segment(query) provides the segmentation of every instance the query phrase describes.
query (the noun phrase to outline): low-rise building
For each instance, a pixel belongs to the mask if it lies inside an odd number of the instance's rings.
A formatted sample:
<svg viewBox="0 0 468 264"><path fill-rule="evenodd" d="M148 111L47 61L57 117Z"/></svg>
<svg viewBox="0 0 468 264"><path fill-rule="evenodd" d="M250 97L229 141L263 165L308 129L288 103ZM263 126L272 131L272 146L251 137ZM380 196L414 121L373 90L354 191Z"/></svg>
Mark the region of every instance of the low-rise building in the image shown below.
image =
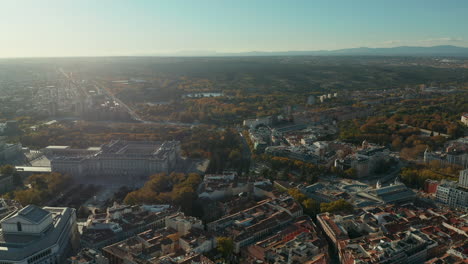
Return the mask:
<svg viewBox="0 0 468 264"><path fill-rule="evenodd" d="M249 137L253 145L254 150L258 153L263 153L267 147L271 144L272 136L272 132L270 128L266 127L258 127L260 128L255 128L249 129Z"/></svg>
<svg viewBox="0 0 468 264"><path fill-rule="evenodd" d="M234 242L234 252L239 253L241 248L249 245L268 235L269 235L283 227L298 217L302 215L302 208L291 196L283 196L273 199L267 199L260 202L256 205L252 207L231 215L226 216L216 221L207 224L208 231L216 232L222 236L231 237Z"/></svg>
<svg viewBox="0 0 468 264"><path fill-rule="evenodd" d="M271 126L273 123L274 118L271 116L266 116L268 117L264 117L253 119L247 119L243 121L243 125L250 128L255 128L261 125L267 126Z"/></svg>
<svg viewBox="0 0 468 264"><path fill-rule="evenodd" d="M393 239L386 237L377 237L374 239L370 237L361 238L342 242L340 245L340 250L339 252L341 263L347 264L358 263L380 263L384 264L399 263L423 263L428 257L428 250L435 246L435 242L429 239L426 235L416 231L408 231L400 234L400 237L396 237Z"/></svg>
<svg viewBox="0 0 468 264"><path fill-rule="evenodd" d="M277 233L246 248L244 254L250 263L260 262L269 263L316 263L328 263L328 246L326 241L321 233L315 226L311 219L307 216L303 216L298 218L295 222L290 224Z"/></svg>
<svg viewBox="0 0 468 264"><path fill-rule="evenodd" d="M74 256L70 258L69 259L69 263L74 264L109 264L109 260L102 255L99 251L93 249L83 248Z"/></svg>
<svg viewBox="0 0 468 264"><path fill-rule="evenodd" d="M350 203L356 208L361 208L373 205L392 203L398 203L411 202L416 197L416 193L398 181L387 186L382 186L378 183L375 187L356 180L344 179L335 179L331 178L326 181L321 181L308 186L304 186L299 188L301 192L309 198L321 203L328 203L342 199Z"/></svg>
<svg viewBox="0 0 468 264"><path fill-rule="evenodd" d="M468 224L468 220L462 212L436 208L430 209L417 207L411 204L399 205L389 205L371 206L359 209L352 215L345 215L326 213L318 214L317 219L319 224L338 253L340 263L350 264L359 263L423 263L429 259L440 258L455 248L460 248L456 245L465 244L468 239L468 235L465 229Z"/></svg>
<svg viewBox="0 0 468 264"><path fill-rule="evenodd" d="M214 262L205 256L201 254L189 254L187 255L172 255L163 257L153 263L157 264L215 264L215 262Z"/></svg>
<svg viewBox="0 0 468 264"><path fill-rule="evenodd" d="M115 204L111 207L107 208L106 213L93 214L89 216L83 229L81 239L82 245L88 248L98 249L125 239L139 233L152 228L160 228L165 226L166 217L177 214L178 209L167 205L155 205L151 206L147 205L138 206L122 205Z"/></svg>
<svg viewBox="0 0 468 264"><path fill-rule="evenodd" d="M212 200L219 200L239 194L245 192L253 192L253 183L243 182L239 181L238 177L236 172L225 172L222 174L209 174L205 175L203 181L199 186L197 191L200 198L208 198Z"/></svg>
<svg viewBox="0 0 468 264"><path fill-rule="evenodd" d="M180 236L179 241L179 247L186 252L201 253L206 253L216 248L216 238L214 235L199 228L194 228L190 230L185 234Z"/></svg>
<svg viewBox="0 0 468 264"><path fill-rule="evenodd" d="M351 168L355 169L357 177L361 178L366 177L376 172L381 164L388 162L390 160L389 151L386 147L371 144L364 140L360 149L342 159L336 159L334 166L344 170Z"/></svg>
<svg viewBox="0 0 468 264"><path fill-rule="evenodd" d="M461 119L460 121L466 126L468 126L468 113L464 113L463 115L462 113Z"/></svg>
<svg viewBox="0 0 468 264"><path fill-rule="evenodd" d="M435 180L427 179L424 183L424 191L427 193L435 194L437 192L437 188L439 184L439 182Z"/></svg>
<svg viewBox="0 0 468 264"><path fill-rule="evenodd" d="M424 162L428 163L432 161L437 161L441 164L445 166L458 166L464 169L468 169L468 140L465 138L460 138L462 139L455 140L448 143L443 151L429 151L427 148L424 154Z"/></svg>
<svg viewBox="0 0 468 264"><path fill-rule="evenodd" d="M359 193L358 195L375 201L384 204L392 204L399 203L412 202L416 196L416 194L414 191L407 187L402 183L396 182L397 183L382 187L377 184L376 188L367 190Z"/></svg>
<svg viewBox="0 0 468 264"><path fill-rule="evenodd" d="M185 216L184 213L180 212L180 213L175 214L165 217L165 226L169 228L175 229L181 236L185 235L189 233L191 229L203 229L203 224L201 220L197 218L189 216Z"/></svg>
<svg viewBox="0 0 468 264"><path fill-rule="evenodd" d="M110 264L115 264L166 263L184 263L194 256L211 251L216 247L216 237L211 233L204 231L200 221L191 217L186 216L181 213L167 219L165 227L157 229L154 228L138 234L118 243L108 246L102 249L104 257L108 259Z"/></svg>

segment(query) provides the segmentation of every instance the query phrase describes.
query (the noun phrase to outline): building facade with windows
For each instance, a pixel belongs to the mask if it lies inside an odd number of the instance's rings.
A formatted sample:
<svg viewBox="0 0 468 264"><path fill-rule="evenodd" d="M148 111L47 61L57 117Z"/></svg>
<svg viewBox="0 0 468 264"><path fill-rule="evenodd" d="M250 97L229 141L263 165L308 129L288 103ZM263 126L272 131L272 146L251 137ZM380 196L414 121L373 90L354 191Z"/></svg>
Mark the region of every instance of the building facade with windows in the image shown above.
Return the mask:
<svg viewBox="0 0 468 264"><path fill-rule="evenodd" d="M41 208L33 205L28 205L20 210L12 213L0 221L1 228L0 237L0 263L5 264L58 264L65 263L66 258L79 247L79 236L76 221L75 209L70 208L48 207Z"/></svg>
<svg viewBox="0 0 468 264"><path fill-rule="evenodd" d="M140 142L134 141L125 141L117 140L101 146L84 150L71 149L67 146L55 146L51 154L51 168L53 172L58 172L71 175L74 177L118 176L127 177L142 177L161 172L169 173L174 170L180 157L180 142L176 141L156 142L150 142L144 141ZM57 147L62 147L59 151L55 150Z"/></svg>
<svg viewBox="0 0 468 264"><path fill-rule="evenodd" d="M460 188L468 189L468 169L466 169L461 171L460 170L459 180L458 184Z"/></svg>
<svg viewBox="0 0 468 264"><path fill-rule="evenodd" d="M1 136L0 138L0 162L4 163L5 162L13 160L19 157L22 153L22 145L18 143L10 144L5 142Z"/></svg>
<svg viewBox="0 0 468 264"><path fill-rule="evenodd" d="M468 211L468 190L458 187L456 182L447 181L443 181L442 184L438 185L436 195L437 202L438 201L445 204L453 208L455 208Z"/></svg>
<svg viewBox="0 0 468 264"><path fill-rule="evenodd" d="M461 118L461 122L465 125L468 126L468 113L463 113L465 114L462 114Z"/></svg>

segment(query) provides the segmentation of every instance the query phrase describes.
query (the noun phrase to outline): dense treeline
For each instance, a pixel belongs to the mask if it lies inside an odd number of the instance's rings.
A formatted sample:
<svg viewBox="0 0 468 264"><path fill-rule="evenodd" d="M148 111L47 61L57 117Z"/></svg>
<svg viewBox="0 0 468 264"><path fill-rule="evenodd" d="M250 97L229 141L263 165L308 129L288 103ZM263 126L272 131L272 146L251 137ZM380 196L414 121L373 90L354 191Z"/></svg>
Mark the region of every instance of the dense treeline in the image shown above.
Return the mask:
<svg viewBox="0 0 468 264"><path fill-rule="evenodd" d="M304 105L308 95L318 95L322 93L361 90L388 89L398 87L417 85L432 80L437 80L447 85L461 86L467 83L466 69L448 69L429 67L404 67L389 65L388 61L376 58L339 57L288 57L246 57L244 58L209 58L147 59L138 61L122 60L115 61L121 67L115 68L98 64L86 67L93 75L100 74L107 80L106 84L120 99L133 105L144 118L151 120L175 120L189 123L196 121L209 124L239 123L244 118L282 113L284 106ZM194 99L184 98L187 93L221 92L224 96ZM133 81L124 84L111 82L117 78L127 80L142 78L143 82Z"/></svg>
<svg viewBox="0 0 468 264"><path fill-rule="evenodd" d="M259 161L268 165L268 166L260 171L260 176L269 179L273 180L294 181L298 181L305 182L309 184L315 183L319 179L317 178L327 172L327 168L320 166L314 164L288 158L282 157L271 156L264 154L257 157Z"/></svg>
<svg viewBox="0 0 468 264"><path fill-rule="evenodd" d="M438 161L433 161L428 164L421 164L406 168L403 168L400 174L400 177L402 181L412 187L417 188L424 188L424 182L428 179L440 181L445 179L454 181L458 181L458 173L461 168L450 166L443 167Z"/></svg>
<svg viewBox="0 0 468 264"><path fill-rule="evenodd" d="M394 144L397 150L403 147L412 147L419 144L412 144L417 137L430 147L435 148L440 147L444 140L436 137L440 134L446 134L452 138L457 138L463 136L466 128L459 122L461 114L468 110L468 92L464 91L460 93L428 99L417 99L405 100L397 104L383 104L376 107L375 111L377 115L369 118L365 121L359 120L349 120L340 123L340 138L349 141L357 143L365 139L381 144ZM421 134L419 129L425 129L434 132L429 135L431 138L423 138L419 137ZM410 142L405 142L409 139Z"/></svg>
<svg viewBox="0 0 468 264"><path fill-rule="evenodd" d="M250 161L247 156L243 156L243 144L241 141L240 135L233 129L226 129L209 132L201 129L197 129L193 131L193 135L190 141L186 141L183 146L186 150L195 149L202 149L204 157L208 157L210 159L210 163L206 173L220 173L226 169L231 169L235 170L239 173L248 172L250 164ZM188 156L194 156L194 152L192 154Z"/></svg>
<svg viewBox="0 0 468 264"><path fill-rule="evenodd" d="M288 190L288 193L297 201L301 204L303 208L305 213L309 215L314 216L320 213L326 213L324 212L335 213L339 212L346 213L353 213L354 209L353 205L346 201L342 199L337 200L329 203L320 203L313 199L309 198L305 195L299 190L294 188Z"/></svg>
<svg viewBox="0 0 468 264"><path fill-rule="evenodd" d="M7 196L18 201L23 205L33 204L38 205L45 205L45 203L51 199L55 198L60 193L66 189L70 185L72 181L69 176L54 172L46 174L36 174L32 175L26 179L25 183L31 187L25 188L8 193Z"/></svg>
<svg viewBox="0 0 468 264"><path fill-rule="evenodd" d="M423 153L426 148L433 150L440 149L448 139L443 134L447 134L451 138L457 138L464 135L465 128L457 121L453 121L449 118L447 113L434 113L429 115L418 114L408 115L395 114L389 117L383 116L371 117L364 121L360 120L348 120L339 123L340 132L339 139L357 144L365 140L375 143L391 147L394 151L399 151L402 157L408 159L416 159ZM421 132L420 128L430 130L430 134L425 134Z"/></svg>
<svg viewBox="0 0 468 264"><path fill-rule="evenodd" d="M150 178L143 187L127 194L124 200L125 204L172 204L180 207L186 214L192 214L194 202L197 198L196 190L201 181L200 175L194 174L173 173L169 175L163 173L150 176Z"/></svg>
<svg viewBox="0 0 468 264"><path fill-rule="evenodd" d="M377 111L384 113L392 113L403 118L410 116L412 120L404 120L405 123L418 127L433 130L429 125L430 122L435 122L435 128L442 130L437 132L445 133L443 127L436 127L442 123L439 123L448 121L455 122L460 120L460 114L464 112L468 109L468 91L465 84L465 89L453 94L443 95L433 95L429 98L406 99L396 104L389 104L377 106Z"/></svg>
<svg viewBox="0 0 468 264"><path fill-rule="evenodd" d="M138 113L145 119L155 121L170 120L174 120L186 123L200 122L205 124L228 125L235 123L240 123L245 119L257 116L263 116L283 113L286 105L301 105L305 103L305 99L301 97L290 97L290 95L276 92L266 94L242 95L242 91L236 91L236 96L230 96L210 97L175 101L168 104L151 105L145 104L138 104Z"/></svg>
<svg viewBox="0 0 468 264"><path fill-rule="evenodd" d="M23 186L23 182L21 177L19 173L16 170L14 166L10 165L2 165L4 166L0 166L0 177L11 176L12 176L12 180L13 186L14 188ZM0 187L4 187L2 186L0 186Z"/></svg>
<svg viewBox="0 0 468 264"><path fill-rule="evenodd" d="M354 209L353 205L343 199L341 199L328 203L321 203L320 206L320 210L322 213L325 212L333 213L337 212L352 213Z"/></svg>
<svg viewBox="0 0 468 264"><path fill-rule="evenodd" d="M133 91L132 96L138 95L141 101L148 100L147 94L156 96L160 94L155 91L164 91L164 94L173 94L177 91L191 92L195 91L230 90L244 89L252 92L265 93L274 90L285 90L285 94L292 92L303 93L314 89L318 90L330 87L345 89L385 89L407 85L415 85L432 80L437 80L441 82L453 82L454 85L465 80L466 69L461 68L457 69L441 68L418 66L394 66L394 62L398 61L400 65L405 64L410 65L412 60L425 62L425 58L414 58L410 59L392 58L392 63L388 58L352 57L311 57L307 56L279 57L275 57L173 58L127 58L113 59L113 63L94 61L90 63L85 61L81 62L73 62L75 66L83 63L82 70L94 75L109 76L125 80L133 78L142 78L151 84L138 82L138 86L143 88L144 92ZM154 90L153 94L149 93Z"/></svg>
<svg viewBox="0 0 468 264"><path fill-rule="evenodd" d="M61 122L36 131L28 131L19 138L23 145L33 148L42 148L51 145L67 145L76 148L85 148L91 146L99 146L104 143L117 139L141 141L181 140L190 136L190 128L182 127L154 125L140 124L116 123L110 124L80 121L76 123L70 122Z"/></svg>

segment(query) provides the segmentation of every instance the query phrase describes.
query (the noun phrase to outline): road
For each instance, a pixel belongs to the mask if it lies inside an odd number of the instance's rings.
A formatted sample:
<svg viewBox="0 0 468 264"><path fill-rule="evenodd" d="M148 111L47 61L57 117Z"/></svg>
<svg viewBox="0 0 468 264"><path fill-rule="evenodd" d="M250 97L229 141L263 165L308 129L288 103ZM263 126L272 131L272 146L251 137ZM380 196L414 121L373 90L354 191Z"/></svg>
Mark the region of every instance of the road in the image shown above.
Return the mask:
<svg viewBox="0 0 468 264"><path fill-rule="evenodd" d="M123 102L112 93L109 88L106 87L101 85L96 81L94 81L96 88L100 89L105 92L108 97L112 98L112 100L116 102L121 106L125 108L132 118L133 119L139 122L146 123L148 123L148 121L144 121L137 113L126 104Z"/></svg>
<svg viewBox="0 0 468 264"><path fill-rule="evenodd" d="M186 126L190 127L199 125L199 123L188 123L169 121L151 121L145 120L135 111L129 106L121 100L115 96L109 88L101 84L97 81L93 81L96 88L102 91L110 98L117 103L127 111L133 120L141 123L152 124L167 125L182 126ZM76 83L71 74L67 74L61 67L59 70L64 76L67 79L76 87L82 90L80 91L86 95L85 88Z"/></svg>
<svg viewBox="0 0 468 264"><path fill-rule="evenodd" d="M75 92L80 93L81 93L82 96L87 96L88 93L84 87L76 83L76 82L72 77L70 73L70 75L65 72L61 67L59 70L62 73L66 79L70 81L70 82L75 88Z"/></svg>
<svg viewBox="0 0 468 264"><path fill-rule="evenodd" d="M426 136L430 136L431 134L435 136L438 135L442 136L446 138L447 138L451 137L447 134L441 133L434 131L429 130L417 127L411 126L407 124L401 124L399 125L405 126L409 128L415 128L420 130L422 134L424 134Z"/></svg>
<svg viewBox="0 0 468 264"><path fill-rule="evenodd" d="M151 124L169 125L180 126L195 126L200 124L198 123L188 123L169 121L151 121L145 120L140 116L130 107L118 98L111 92L109 88L106 87L101 85L96 81L95 82L95 86L105 92L107 96L108 96L127 110L127 111L134 120L142 123Z"/></svg>
<svg viewBox="0 0 468 264"><path fill-rule="evenodd" d="M249 171L253 168L254 164L254 163L251 158L252 155L246 139L245 138L242 132L243 131L240 127L238 130L238 131L242 141L242 159L250 161L249 162L250 166Z"/></svg>

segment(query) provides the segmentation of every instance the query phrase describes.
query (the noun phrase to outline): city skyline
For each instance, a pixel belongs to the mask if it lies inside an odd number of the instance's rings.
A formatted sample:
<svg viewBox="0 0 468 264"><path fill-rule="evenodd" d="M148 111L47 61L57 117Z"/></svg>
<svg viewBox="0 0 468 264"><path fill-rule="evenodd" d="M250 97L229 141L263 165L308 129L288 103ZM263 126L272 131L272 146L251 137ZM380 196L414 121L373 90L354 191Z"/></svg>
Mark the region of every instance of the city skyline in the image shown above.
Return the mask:
<svg viewBox="0 0 468 264"><path fill-rule="evenodd" d="M468 3L461 1L413 1L409 3L402 1L362 1L358 3L347 1L294 1L290 2L276 1L200 1L75 1L50 1L48 5L32 1L13 1L3 0L2 5L6 11L1 17L0 57L36 57L113 56L178 55L190 56L214 53L232 53L256 51L271 52L285 51L328 50L362 47L428 46L449 45L468 47L468 32L463 28L468 22L466 15Z"/></svg>

